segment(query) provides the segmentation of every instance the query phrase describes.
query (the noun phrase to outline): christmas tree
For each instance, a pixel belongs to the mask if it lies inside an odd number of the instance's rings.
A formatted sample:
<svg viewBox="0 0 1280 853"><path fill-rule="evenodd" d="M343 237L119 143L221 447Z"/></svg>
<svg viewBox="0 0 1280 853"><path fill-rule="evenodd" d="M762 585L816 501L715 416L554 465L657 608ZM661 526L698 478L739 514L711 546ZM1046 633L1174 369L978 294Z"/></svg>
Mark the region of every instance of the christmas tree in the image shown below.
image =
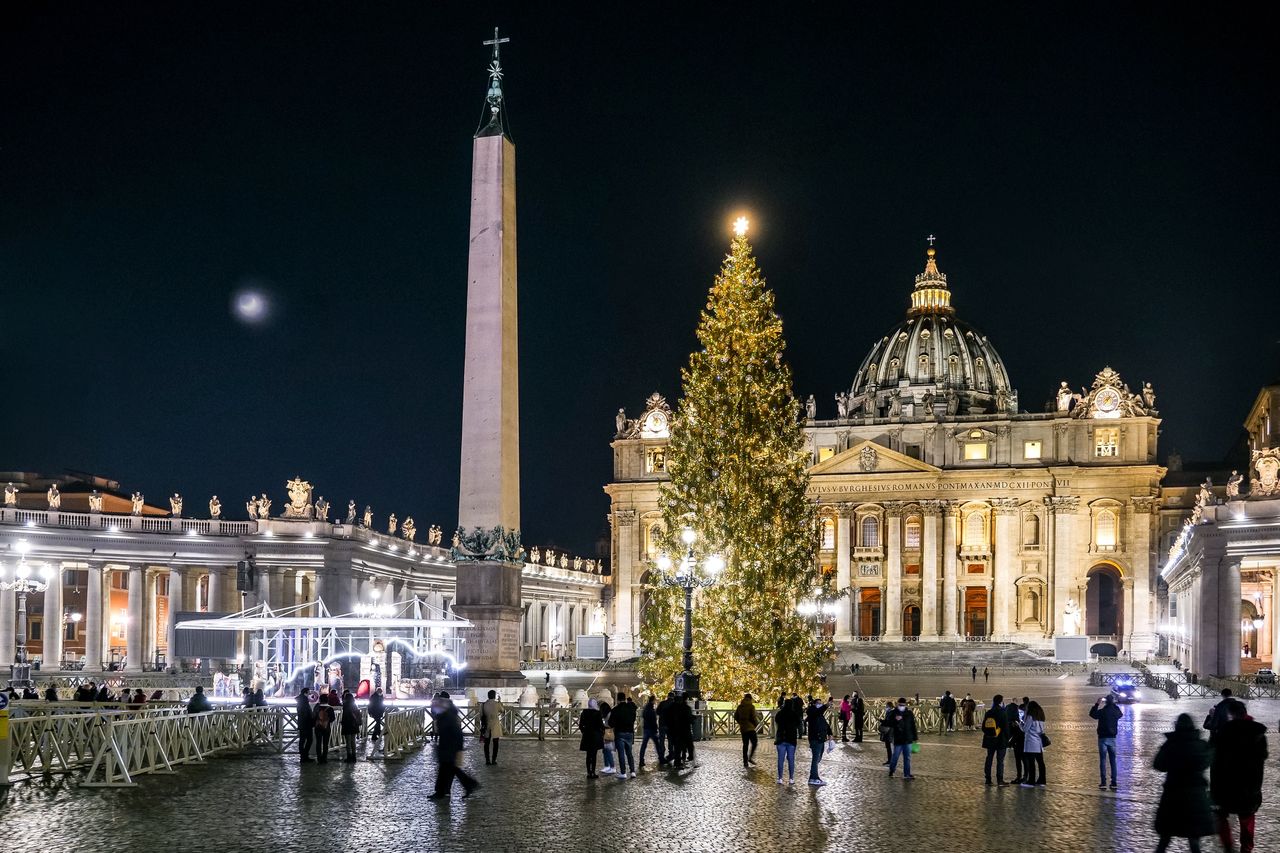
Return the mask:
<svg viewBox="0 0 1280 853"><path fill-rule="evenodd" d="M745 235L743 220L710 293L696 333L702 347L682 372L682 390L668 448L669 485L663 488L660 500L665 530L661 548L678 565L691 547L681 541L682 530L693 529L695 563L713 554L723 557L724 567L715 584L698 590L693 616L695 669L701 676L701 689L721 698L736 698L745 692L772 697L782 690L808 691L817 687L820 668L832 651L828 642L815 636L812 624L796 612L797 603L822 585L815 560L816 537L815 514L805 495L808 480L798 401L793 397L781 322ZM648 683L662 690L681 669L684 590L650 582L640 672Z"/></svg>

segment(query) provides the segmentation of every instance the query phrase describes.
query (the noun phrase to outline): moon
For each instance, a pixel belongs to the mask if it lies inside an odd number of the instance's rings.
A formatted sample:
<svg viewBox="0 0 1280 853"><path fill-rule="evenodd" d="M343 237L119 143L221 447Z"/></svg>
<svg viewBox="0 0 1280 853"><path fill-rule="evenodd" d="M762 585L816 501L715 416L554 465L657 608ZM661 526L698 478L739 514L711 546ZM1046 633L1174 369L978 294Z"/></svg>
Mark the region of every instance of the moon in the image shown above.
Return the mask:
<svg viewBox="0 0 1280 853"><path fill-rule="evenodd" d="M234 316L243 323L250 325L260 325L264 323L270 318L271 310L271 300L269 294L261 288L255 287L246 287L239 290L233 295L231 308Z"/></svg>

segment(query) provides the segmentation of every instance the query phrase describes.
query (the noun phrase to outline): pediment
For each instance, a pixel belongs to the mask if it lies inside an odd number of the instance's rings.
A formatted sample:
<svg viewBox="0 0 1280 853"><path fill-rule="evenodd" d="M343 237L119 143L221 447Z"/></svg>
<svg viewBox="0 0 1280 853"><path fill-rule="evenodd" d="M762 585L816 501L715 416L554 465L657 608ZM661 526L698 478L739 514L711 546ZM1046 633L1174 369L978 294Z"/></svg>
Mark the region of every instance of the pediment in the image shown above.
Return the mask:
<svg viewBox="0 0 1280 853"><path fill-rule="evenodd" d="M848 449L810 468L809 475L908 473L921 473L940 474L941 469L868 440L864 440L855 444Z"/></svg>

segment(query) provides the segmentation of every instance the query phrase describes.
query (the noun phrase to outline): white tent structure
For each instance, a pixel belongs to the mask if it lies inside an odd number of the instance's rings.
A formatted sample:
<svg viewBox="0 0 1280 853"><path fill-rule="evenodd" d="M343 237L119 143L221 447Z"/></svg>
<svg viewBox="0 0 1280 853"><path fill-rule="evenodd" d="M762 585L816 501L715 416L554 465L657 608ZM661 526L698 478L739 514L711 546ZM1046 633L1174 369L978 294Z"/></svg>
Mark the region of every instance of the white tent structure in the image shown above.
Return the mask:
<svg viewBox="0 0 1280 853"><path fill-rule="evenodd" d="M332 616L321 599L278 610L262 605L217 618L181 620L175 630L233 632L243 636L247 657L254 671L250 678L266 688L283 689L287 685L310 684L319 686L333 683L328 670L345 661L358 661L361 678L369 677L374 686L395 690L403 678L418 678L430 681L446 676L452 678L466 666L465 639L460 630L471 626L471 622L436 608L416 596L406 601L359 606L354 612Z"/></svg>

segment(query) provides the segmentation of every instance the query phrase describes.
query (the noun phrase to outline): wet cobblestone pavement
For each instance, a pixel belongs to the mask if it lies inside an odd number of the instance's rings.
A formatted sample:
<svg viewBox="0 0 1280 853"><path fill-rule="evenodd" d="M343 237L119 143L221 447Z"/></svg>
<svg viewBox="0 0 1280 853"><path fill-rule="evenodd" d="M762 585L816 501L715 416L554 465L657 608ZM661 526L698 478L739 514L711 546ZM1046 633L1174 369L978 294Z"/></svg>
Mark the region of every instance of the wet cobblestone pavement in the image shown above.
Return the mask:
<svg viewBox="0 0 1280 853"><path fill-rule="evenodd" d="M987 701L994 692L1035 697L1046 707L1053 744L1045 754L1050 784L1045 790L984 786L979 733L927 734L913 764L914 782L887 776L882 745L874 741L841 746L821 763L827 786L816 790L804 784L809 758L807 744L798 749L796 787L775 785L773 745L762 742L755 769L742 770L738 739L699 743L699 766L676 773L651 769L633 780L586 780L576 741L503 741L499 766L486 768L478 742L469 743L465 765L485 786L468 800L457 786L449 803L429 802L436 768L429 748L395 763L300 765L293 756L216 757L203 766L182 767L176 775L143 777L134 789L105 791L76 788L73 780L15 785L0 805L0 827L23 849L94 851L145 850L288 851L298 850L381 851L653 850L750 851L781 846L809 851L916 849L934 851L1030 850L1042 853L1155 849L1151 828L1162 778L1149 767L1156 748L1180 711L1202 720L1212 702L1208 699L1171 701L1163 696L1126 708L1120 739L1120 792L1097 791L1097 745L1087 706L1104 692L1081 679L1009 678L977 686L953 678L878 676L860 679L865 692L877 696L972 692ZM1280 823L1277 759L1269 759L1259 820L1260 850L1272 849ZM1280 751L1275 733L1280 701L1251 702L1250 712L1269 727L1271 755ZM1217 841L1206 839L1205 850L1219 850Z"/></svg>

